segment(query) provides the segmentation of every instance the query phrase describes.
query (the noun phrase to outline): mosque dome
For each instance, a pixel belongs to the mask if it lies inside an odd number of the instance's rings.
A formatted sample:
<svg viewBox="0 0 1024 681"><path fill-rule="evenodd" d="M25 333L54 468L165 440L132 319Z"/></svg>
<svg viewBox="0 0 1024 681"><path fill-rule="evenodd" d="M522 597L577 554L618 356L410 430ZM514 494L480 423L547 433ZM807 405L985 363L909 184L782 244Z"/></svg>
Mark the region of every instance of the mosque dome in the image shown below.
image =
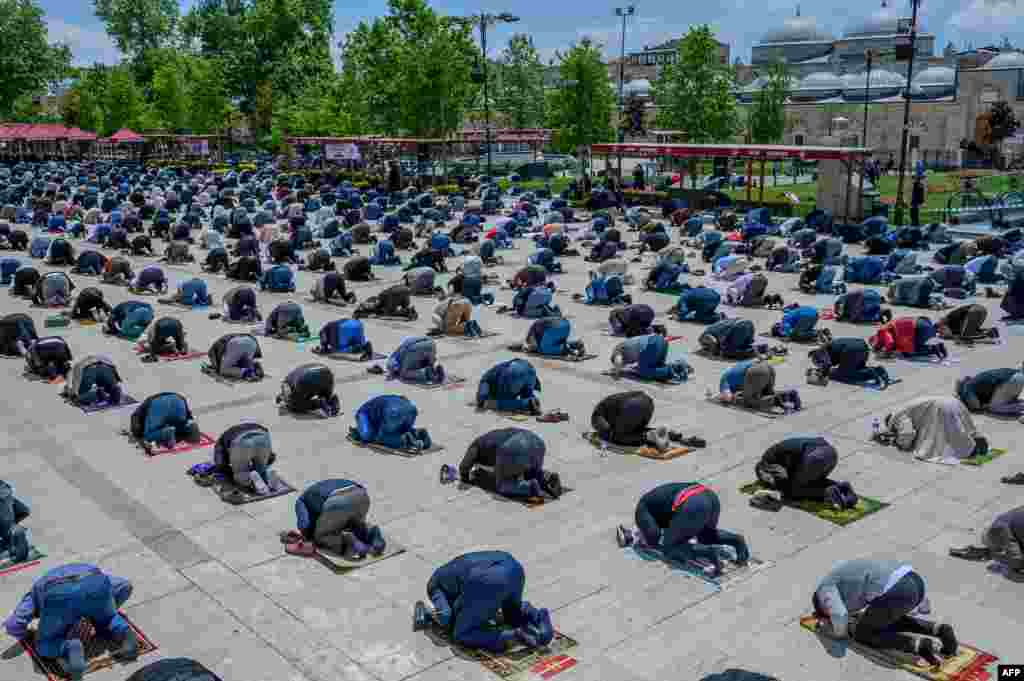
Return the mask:
<svg viewBox="0 0 1024 681"><path fill-rule="evenodd" d="M781 27L769 31L762 37L761 44L808 42L832 42L834 37L818 27L817 21L812 17L806 17L798 15L786 19Z"/></svg>
<svg viewBox="0 0 1024 681"><path fill-rule="evenodd" d="M1019 68L1024 68L1024 54L1017 52L1004 52L997 55L981 68L988 70Z"/></svg>
<svg viewBox="0 0 1024 681"><path fill-rule="evenodd" d="M912 86L915 85L924 87L933 86L950 86L954 84L956 80L956 73L954 69L947 67L937 66L925 69L918 74L912 81Z"/></svg>
<svg viewBox="0 0 1024 681"><path fill-rule="evenodd" d="M840 90L844 89L844 83L842 78L830 72L817 72L808 75L798 82L796 89L801 91L814 90Z"/></svg>
<svg viewBox="0 0 1024 681"><path fill-rule="evenodd" d="M646 96L650 95L651 87L652 87L650 81L646 79L638 79L627 82L623 85L624 95Z"/></svg>
<svg viewBox="0 0 1024 681"><path fill-rule="evenodd" d="M866 18L856 22L849 26L845 33L846 37L857 37L877 35L891 35L899 32L899 22L900 16L897 11L889 7L883 2L881 8ZM919 31L922 29L919 24Z"/></svg>

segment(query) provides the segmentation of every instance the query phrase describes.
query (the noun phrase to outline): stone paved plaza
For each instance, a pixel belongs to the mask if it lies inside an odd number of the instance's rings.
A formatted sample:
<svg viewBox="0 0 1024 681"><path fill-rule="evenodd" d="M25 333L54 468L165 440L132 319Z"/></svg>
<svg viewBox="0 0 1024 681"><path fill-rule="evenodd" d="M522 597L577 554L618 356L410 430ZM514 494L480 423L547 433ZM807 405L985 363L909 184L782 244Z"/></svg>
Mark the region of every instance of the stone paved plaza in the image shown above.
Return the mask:
<svg viewBox="0 0 1024 681"><path fill-rule="evenodd" d="M798 625L817 582L837 561L861 556L906 559L926 579L935 615L953 622L961 639L1009 662L1021 662L1022 586L975 563L948 558L948 547L970 542L995 515L1023 503L1024 489L999 483L999 478L1024 469L1024 459L1016 447L1020 424L977 416L980 431L1011 453L982 467L933 465L870 442L871 422L917 395L950 395L957 375L1019 364L1024 338L1006 335L1006 346L951 347L956 363L943 367L890 361L888 371L904 381L883 393L833 383L826 387L806 386L807 349L796 345L778 371L778 386L800 387L805 410L774 421L706 403L703 392L728 365L687 354L697 373L686 385L646 388L656 401L655 421L707 439L709 446L667 463L598 452L580 437L599 398L635 385L600 375L617 340L606 335L608 310L571 301L586 285L588 266L581 258L564 258L557 301L596 359L576 365L537 361L544 409L564 408L572 419L558 424L524 423L545 439L549 464L574 491L535 510L475 490L437 484L440 464L456 464L473 438L489 430L518 424L470 406L482 371L513 356L504 346L522 340L530 322L479 309L482 327L501 335L481 340L437 339L440 357L449 372L469 378L458 390L420 391L367 373L363 364L326 360L336 373L343 414L320 422L279 412L274 400L284 375L299 364L318 360L307 346L261 338L267 380L230 387L202 374L199 360L144 365L127 341L108 339L95 326L60 329L76 357L103 352L114 357L129 394L140 400L160 390L186 395L203 431L215 436L238 422L256 420L271 429L281 477L300 489L324 478L350 477L367 485L372 499L371 518L407 552L345 575L334 574L315 560L285 555L277 533L294 525L294 494L240 507L230 506L186 476L186 469L209 458L212 449L149 458L118 433L128 424L131 408L87 416L58 398L59 387L23 379L23 360L2 361L5 441L0 473L33 508L26 525L48 555L39 566L0 577L0 603L6 615L44 570L72 561L89 560L136 585L125 612L160 649L138 661L89 675L91 681L119 681L160 656L192 656L228 681L466 681L498 678L411 629L411 611L433 569L462 552L487 548L508 550L526 566L528 600L551 610L556 628L577 640L578 666L559 675L559 681L695 681L732 668L789 681L869 681L912 678L905 672L886 669L843 646L827 647ZM722 591L657 562L634 560L613 541L616 523L631 523L637 498L660 482L698 480L712 487L722 499L721 526L745 534L754 555L772 566ZM835 477L892 506L844 529L789 507L775 514L751 508L737 487L754 479L754 463L768 446L793 433L822 433L842 457ZM361 402L383 393L405 394L418 405L420 424L447 450L411 460L352 447L344 437ZM425 332L435 300L416 298L419 322L365 322L376 350L389 353L406 336ZM188 311L157 305L157 314L182 318L192 347L202 349L239 328L208 318L208 310ZM259 294L262 312L290 298L302 303L311 330L345 313L305 300L315 275L300 271L296 295ZM15 641L5 638L0 668L2 681L43 679ZM797 293L797 275L770 275L770 291L824 308L833 297ZM375 268L380 282L354 285L360 300L402 277L400 268ZM0 294L0 311L31 313L42 336L47 312ZM524 263L533 246L522 239L497 270L505 279ZM701 326L667 321L679 347L694 350ZM634 288L634 298L664 313L675 298ZM836 336L869 336L872 328L824 321ZM766 333L779 311L739 310ZM112 305L133 296L126 290L97 283ZM234 284L220 276L206 275L216 300ZM166 267L172 286L199 269ZM979 298L997 320L999 300ZM497 290L499 302L511 302L511 292ZM73 275L79 289L93 282Z"/></svg>

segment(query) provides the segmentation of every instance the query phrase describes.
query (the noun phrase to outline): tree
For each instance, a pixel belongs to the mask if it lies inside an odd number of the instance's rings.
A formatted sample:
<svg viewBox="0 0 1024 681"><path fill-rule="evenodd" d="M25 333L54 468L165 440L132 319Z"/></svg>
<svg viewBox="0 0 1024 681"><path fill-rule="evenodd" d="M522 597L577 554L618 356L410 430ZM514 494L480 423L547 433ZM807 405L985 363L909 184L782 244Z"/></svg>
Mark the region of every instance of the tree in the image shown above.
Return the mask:
<svg viewBox="0 0 1024 681"><path fill-rule="evenodd" d="M660 126L682 131L690 143L710 143L730 141L739 123L735 97L733 93L734 78L730 66L720 64L718 45L709 26L703 25L691 28L678 45L677 62L664 65L653 85L654 98L659 107L657 119Z"/></svg>
<svg viewBox="0 0 1024 681"><path fill-rule="evenodd" d="M545 102L543 82L543 67L531 38L523 34L515 34L511 38L498 63L497 109L505 115L511 127L518 129L541 127L544 118Z"/></svg>
<svg viewBox="0 0 1024 681"><path fill-rule="evenodd" d="M996 145L1000 144L1003 140L1015 134L1020 126L1020 122L1017 117L1014 111L1006 101L998 101L993 103L990 112L989 123L991 127L991 142Z"/></svg>
<svg viewBox="0 0 1024 681"><path fill-rule="evenodd" d="M120 51L133 60L139 59L149 50L167 46L174 34L179 15L179 6L177 0L93 0L96 16L104 23L106 30Z"/></svg>
<svg viewBox="0 0 1024 681"><path fill-rule="evenodd" d="M631 94L626 99L622 118L620 122L620 127L626 135L642 136L646 135L645 111L645 104L643 100L635 94Z"/></svg>
<svg viewBox="0 0 1024 681"><path fill-rule="evenodd" d="M602 59L600 47L587 37L572 46L567 53L555 56L559 62L559 86L552 94L549 101L549 124L558 130L557 139L558 147L564 151L575 151L577 147L603 142L612 142L615 136L612 122L615 105L615 94Z"/></svg>
<svg viewBox="0 0 1024 681"><path fill-rule="evenodd" d="M43 94L47 85L57 82L63 78L69 66L71 56L70 51L65 45L51 45L48 41L47 31L43 11L35 0L0 0L0 68L0 120L10 116L15 100L22 95Z"/></svg>
<svg viewBox="0 0 1024 681"><path fill-rule="evenodd" d="M160 127L176 130L188 127L189 111L187 94L189 89L189 84L186 80L185 59L178 58L167 60L156 69L150 88L152 102L155 112L161 123Z"/></svg>
<svg viewBox="0 0 1024 681"><path fill-rule="evenodd" d="M469 26L438 14L422 0L389 0L389 14L369 22L361 22L342 42L342 68L339 92L345 94L344 105L353 126L363 131L424 137L442 136L460 126L478 88L471 80L471 66L480 54L472 40Z"/></svg>
<svg viewBox="0 0 1024 681"><path fill-rule="evenodd" d="M785 131L786 121L785 103L789 93L789 79L784 64L779 63L771 66L767 75L765 84L755 95L748 117L748 126L752 142L759 144L770 144L780 142Z"/></svg>
<svg viewBox="0 0 1024 681"><path fill-rule="evenodd" d="M145 113L145 101L141 90L136 83L132 73L127 66L119 66L111 69L103 104L105 112L104 129L104 134L110 134L122 128L142 127L138 124Z"/></svg>
<svg viewBox="0 0 1024 681"><path fill-rule="evenodd" d="M188 61L188 94L190 105L189 127L197 134L215 133L224 129L227 118L231 110L225 78L220 62L215 59L198 57Z"/></svg>

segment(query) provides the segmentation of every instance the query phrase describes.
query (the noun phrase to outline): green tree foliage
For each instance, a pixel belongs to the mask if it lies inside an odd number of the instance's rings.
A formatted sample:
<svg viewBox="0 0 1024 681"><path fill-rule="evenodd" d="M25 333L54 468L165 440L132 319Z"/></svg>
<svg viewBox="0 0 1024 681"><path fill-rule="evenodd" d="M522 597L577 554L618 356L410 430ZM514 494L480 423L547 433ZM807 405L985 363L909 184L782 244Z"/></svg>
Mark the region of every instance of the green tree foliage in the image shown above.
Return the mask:
<svg viewBox="0 0 1024 681"><path fill-rule="evenodd" d="M188 97L189 87L188 74L185 67L185 60L182 56L164 60L155 71L150 89L154 109L161 123L160 127L176 130L188 127L189 119L189 101Z"/></svg>
<svg viewBox="0 0 1024 681"><path fill-rule="evenodd" d="M664 65L653 85L654 98L659 107L657 118L659 125L682 132L690 143L712 143L729 141L736 132L739 122L733 88L734 78L730 67L720 63L718 45L710 28L706 25L693 27L679 43L677 63Z"/></svg>
<svg viewBox="0 0 1024 681"><path fill-rule="evenodd" d="M543 67L531 38L523 34L515 34L511 38L498 63L498 80L496 92L496 109L503 113L509 125L517 129L540 127L543 123L545 110L545 100L543 82Z"/></svg>
<svg viewBox="0 0 1024 681"><path fill-rule="evenodd" d="M120 51L133 60L141 58L147 51L167 46L174 35L179 15L178 0L93 0L96 16L103 21L107 31Z"/></svg>
<svg viewBox="0 0 1024 681"><path fill-rule="evenodd" d="M1010 105L1005 101L997 101L992 104L989 121L991 128L991 137L993 144L998 144L1003 140L1015 134L1020 126L1020 122Z"/></svg>
<svg viewBox="0 0 1024 681"><path fill-rule="evenodd" d="M71 57L70 50L64 45L51 45L48 40L43 11L35 0L0 0L0 77L0 121L10 116L15 102L22 95L43 95L47 86L60 80L67 72Z"/></svg>
<svg viewBox="0 0 1024 681"><path fill-rule="evenodd" d="M478 88L471 82L471 65L480 53L472 41L469 27L439 15L422 0L389 0L389 13L370 22L361 22L342 42L342 69L340 91L344 93L352 125L363 131L418 136L440 136L459 127Z"/></svg>
<svg viewBox="0 0 1024 681"><path fill-rule="evenodd" d="M557 54L560 82L549 98L549 125L558 130L556 137L558 148L563 151L575 151L578 146L612 141L615 135L612 122L615 103L614 91L606 69L602 61L600 47L587 37L572 46L566 54Z"/></svg>
<svg viewBox="0 0 1024 681"><path fill-rule="evenodd" d="M123 66L111 69L104 98L102 104L104 111L104 134L109 134L123 128L143 127L138 123L145 113L145 101L141 90L136 83L132 73L129 69Z"/></svg>
<svg viewBox="0 0 1024 681"><path fill-rule="evenodd" d="M752 143L769 144L781 142L785 130L786 122L785 103L789 93L789 79L784 64L779 63L771 66L767 75L764 87L756 93L748 118L748 127Z"/></svg>
<svg viewBox="0 0 1024 681"><path fill-rule="evenodd" d="M218 133L223 130L231 110L226 79L220 60L208 58L193 58L187 61L187 71L188 97L190 114L188 118L188 127L196 134Z"/></svg>

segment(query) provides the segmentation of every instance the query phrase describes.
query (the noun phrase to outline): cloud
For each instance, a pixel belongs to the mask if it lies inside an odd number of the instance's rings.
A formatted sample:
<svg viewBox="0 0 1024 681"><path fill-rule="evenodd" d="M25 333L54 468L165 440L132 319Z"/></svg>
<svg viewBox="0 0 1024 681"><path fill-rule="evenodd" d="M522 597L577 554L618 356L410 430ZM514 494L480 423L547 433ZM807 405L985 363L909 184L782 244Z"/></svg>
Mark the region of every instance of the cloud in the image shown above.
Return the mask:
<svg viewBox="0 0 1024 681"><path fill-rule="evenodd" d="M1024 1L1012 0L969 0L966 5L949 18L948 24L954 28L966 31L996 31L1015 28L1024 18Z"/></svg>
<svg viewBox="0 0 1024 681"><path fill-rule="evenodd" d="M71 49L74 63L78 65L87 65L97 62L108 64L114 64L120 61L121 55L106 32L101 28L86 27L79 24L68 23L60 19L48 17L46 18L50 42L62 42L68 44Z"/></svg>

